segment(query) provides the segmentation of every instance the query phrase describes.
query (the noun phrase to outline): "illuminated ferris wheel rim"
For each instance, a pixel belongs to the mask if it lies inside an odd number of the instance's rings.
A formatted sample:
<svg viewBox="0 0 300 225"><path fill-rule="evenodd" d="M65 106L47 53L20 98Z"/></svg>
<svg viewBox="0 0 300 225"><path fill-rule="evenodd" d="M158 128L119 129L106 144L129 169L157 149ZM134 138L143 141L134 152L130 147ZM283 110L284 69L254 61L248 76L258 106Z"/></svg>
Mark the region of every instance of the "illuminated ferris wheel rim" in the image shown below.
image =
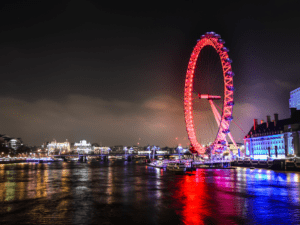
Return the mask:
<svg viewBox="0 0 300 225"><path fill-rule="evenodd" d="M233 93L234 89L233 84L233 78L234 74L232 71L231 64L232 60L228 57L228 49L224 45L225 42L219 37L221 36L212 32L207 32L206 34L201 36L193 50L190 58L186 75L185 83L184 98L184 110L187 133L192 146L199 154L203 154L205 152L205 148L198 141L195 132L193 114L193 106L192 97L194 76L194 72L198 57L201 50L206 46L212 46L217 52L219 54L222 66L224 82L224 93L222 113L221 119L216 138L212 145L211 144L212 149L222 149L226 142L226 134L230 133L229 128L230 122L232 119L232 109L234 104L233 97Z"/></svg>

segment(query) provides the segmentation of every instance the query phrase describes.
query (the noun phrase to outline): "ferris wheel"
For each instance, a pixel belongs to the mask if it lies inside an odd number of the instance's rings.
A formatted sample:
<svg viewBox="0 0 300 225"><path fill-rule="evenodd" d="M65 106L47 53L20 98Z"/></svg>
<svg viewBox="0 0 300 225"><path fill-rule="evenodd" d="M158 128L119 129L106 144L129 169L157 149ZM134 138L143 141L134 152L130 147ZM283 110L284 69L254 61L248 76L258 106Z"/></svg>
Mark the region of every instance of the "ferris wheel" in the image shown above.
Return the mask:
<svg viewBox="0 0 300 225"><path fill-rule="evenodd" d="M234 74L231 67L232 60L229 58L228 54L229 50L224 46L225 43L217 33L213 32L207 32L198 40L196 45L194 48L189 61L186 75L184 93L184 111L187 133L192 146L192 151L196 152L203 155L208 147L212 149L212 153L225 151L227 144L226 136L228 135L236 147L236 144L231 135L229 129L230 123L233 118L232 113L234 103L233 98L234 87L233 84L233 78ZM215 118L218 125L218 131L216 137L211 145L206 147L200 144L197 139L195 129L193 111L193 100L195 69L199 54L205 46L212 46L218 54L221 60L224 84L224 96L220 96L205 94L198 94L198 98L208 100L212 109ZM221 116L216 108L213 100L223 99Z"/></svg>

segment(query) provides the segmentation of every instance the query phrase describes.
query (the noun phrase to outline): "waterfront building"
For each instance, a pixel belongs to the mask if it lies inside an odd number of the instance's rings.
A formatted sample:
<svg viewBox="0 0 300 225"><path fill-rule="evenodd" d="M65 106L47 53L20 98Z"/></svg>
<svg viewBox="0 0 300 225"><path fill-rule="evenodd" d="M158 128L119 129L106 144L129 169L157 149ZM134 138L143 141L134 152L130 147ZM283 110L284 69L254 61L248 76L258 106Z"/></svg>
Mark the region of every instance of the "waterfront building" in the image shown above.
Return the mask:
<svg viewBox="0 0 300 225"><path fill-rule="evenodd" d="M131 147L128 147L128 153L130 154L134 153L134 149L131 145Z"/></svg>
<svg viewBox="0 0 300 225"><path fill-rule="evenodd" d="M278 120L278 114L274 114L274 120L271 122L270 116L267 116L267 120L265 123L262 119L259 125L256 118L254 122L253 126L248 133L244 138L245 152L246 157L250 157L254 159L266 160L269 158L284 158L288 156L300 156L300 110L296 110L296 108L291 108L291 117L287 119Z"/></svg>
<svg viewBox="0 0 300 225"><path fill-rule="evenodd" d="M290 92L289 106L290 110L290 118L281 120L278 120L278 115L276 112L274 115L274 120L272 121L269 115L265 123L262 119L259 125L257 119L254 119L254 123L253 126L245 137L244 139L245 149L245 155L254 159L260 159L265 160L269 158L283 158L291 156L296 156L300 157L300 87Z"/></svg>
<svg viewBox="0 0 300 225"><path fill-rule="evenodd" d="M60 143L55 140L47 144L48 153L56 153L54 154L60 153L58 154L70 152L70 141L69 143L67 139L66 142L62 142Z"/></svg>
<svg viewBox="0 0 300 225"><path fill-rule="evenodd" d="M46 149L48 144L50 143L48 142L44 142L41 146L42 149Z"/></svg>
<svg viewBox="0 0 300 225"><path fill-rule="evenodd" d="M152 154L151 147L150 145L143 147L143 149L139 150L138 151L139 156L141 153L141 155L148 154L149 154L150 157L151 152Z"/></svg>
<svg viewBox="0 0 300 225"><path fill-rule="evenodd" d="M10 147L9 143L11 139L14 139L5 134L3 136L1 133L0 137L0 140L2 147L6 147L9 148Z"/></svg>
<svg viewBox="0 0 300 225"><path fill-rule="evenodd" d="M22 138L16 138L8 137L10 136L3 134L5 135L0 135L0 142L3 148L4 147L10 148L16 151L19 147L23 145L23 143L21 139Z"/></svg>
<svg viewBox="0 0 300 225"><path fill-rule="evenodd" d="M92 150L92 146L90 142L89 144L86 140L82 140L78 143L75 142L74 145L74 151L81 154L91 154Z"/></svg>
<svg viewBox="0 0 300 225"><path fill-rule="evenodd" d="M290 108L297 108L295 109L300 110L300 87L290 92L289 107Z"/></svg>
<svg viewBox="0 0 300 225"><path fill-rule="evenodd" d="M244 143L236 143L236 147L232 142L228 142L228 146L227 147L228 153L232 155L233 156L242 156L245 148L244 145Z"/></svg>
<svg viewBox="0 0 300 225"><path fill-rule="evenodd" d="M110 150L111 151L110 147L93 147L93 150L95 154L109 154Z"/></svg>
<svg viewBox="0 0 300 225"><path fill-rule="evenodd" d="M123 152L127 154L131 154L134 153L134 148L131 146L126 147L128 146L124 146L123 148Z"/></svg>
<svg viewBox="0 0 300 225"><path fill-rule="evenodd" d="M9 146L16 151L19 147L23 145L23 143L21 139L22 138L15 138L17 139L13 138L9 141Z"/></svg>
<svg viewBox="0 0 300 225"><path fill-rule="evenodd" d="M131 148L133 149L133 153L138 153L139 149L142 150L142 147L136 146L132 146Z"/></svg>
<svg viewBox="0 0 300 225"><path fill-rule="evenodd" d="M180 143L176 148L176 152L181 154L185 154L189 152L190 152L188 148L188 147L183 148Z"/></svg>
<svg viewBox="0 0 300 225"><path fill-rule="evenodd" d="M172 153L173 149L166 146L166 147L161 148L160 153L163 154L168 154L166 155L173 153L173 151Z"/></svg>
<svg viewBox="0 0 300 225"><path fill-rule="evenodd" d="M124 153L124 146L122 145L117 145L112 147L111 148L112 152L115 153Z"/></svg>

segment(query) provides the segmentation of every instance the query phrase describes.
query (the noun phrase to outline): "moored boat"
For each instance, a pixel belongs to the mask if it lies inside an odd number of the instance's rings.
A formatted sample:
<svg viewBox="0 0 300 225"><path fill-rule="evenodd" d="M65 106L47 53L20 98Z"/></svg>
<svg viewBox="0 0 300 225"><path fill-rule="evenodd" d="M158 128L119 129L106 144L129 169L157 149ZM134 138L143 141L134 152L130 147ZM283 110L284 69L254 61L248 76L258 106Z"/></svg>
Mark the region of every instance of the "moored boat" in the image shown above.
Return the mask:
<svg viewBox="0 0 300 225"><path fill-rule="evenodd" d="M77 162L79 159L79 157L70 157L66 160L69 162Z"/></svg>
<svg viewBox="0 0 300 225"><path fill-rule="evenodd" d="M183 171L181 172L186 171L186 167L185 163L177 162L170 162L169 164L168 162L167 169L167 170L172 171L179 171L177 172Z"/></svg>
<svg viewBox="0 0 300 225"><path fill-rule="evenodd" d="M99 162L101 159L97 157L88 157L87 160L89 162Z"/></svg>
<svg viewBox="0 0 300 225"><path fill-rule="evenodd" d="M158 161L153 161L148 164L148 166L159 168L165 168L167 165L167 163L161 160L156 160Z"/></svg>

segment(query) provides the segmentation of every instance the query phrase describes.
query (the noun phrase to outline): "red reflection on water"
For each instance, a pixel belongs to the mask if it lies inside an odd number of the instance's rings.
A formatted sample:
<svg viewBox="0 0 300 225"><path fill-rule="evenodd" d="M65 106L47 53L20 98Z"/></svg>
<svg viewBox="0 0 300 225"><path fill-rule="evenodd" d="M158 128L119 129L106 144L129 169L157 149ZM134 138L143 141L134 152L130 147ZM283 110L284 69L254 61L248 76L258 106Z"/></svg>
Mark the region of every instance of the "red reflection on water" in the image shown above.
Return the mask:
<svg viewBox="0 0 300 225"><path fill-rule="evenodd" d="M176 199L177 203L175 206L178 214L181 214L184 224L204 224L204 218L210 215L209 208L207 205L207 201L209 198L205 181L205 176L203 171L200 170L195 172L189 176L185 176L178 184L178 188L175 192L173 196Z"/></svg>
<svg viewBox="0 0 300 225"><path fill-rule="evenodd" d="M219 215L224 215L217 219L219 220L225 224L226 224L230 221L230 225L231 224L235 221L231 221L228 218L233 218L237 216L237 210L240 211L239 207L240 208L243 208L243 205L239 204L241 203L239 199L235 196L236 190L236 184L235 177L229 177L228 175L228 170L219 169L214 171L214 182L216 186L216 191L214 191L214 197L217 202L218 208L217 206L217 211ZM233 175L233 173L229 173L229 174Z"/></svg>
<svg viewBox="0 0 300 225"><path fill-rule="evenodd" d="M233 220L237 215L236 208L239 203L238 201L232 193L236 187L234 184L234 178L229 177L222 171L214 171L212 176L208 177L207 170L198 170L189 175L185 175L176 185L177 186L173 196L175 201L172 205L177 214L181 216L183 224L235 224L238 222Z"/></svg>

